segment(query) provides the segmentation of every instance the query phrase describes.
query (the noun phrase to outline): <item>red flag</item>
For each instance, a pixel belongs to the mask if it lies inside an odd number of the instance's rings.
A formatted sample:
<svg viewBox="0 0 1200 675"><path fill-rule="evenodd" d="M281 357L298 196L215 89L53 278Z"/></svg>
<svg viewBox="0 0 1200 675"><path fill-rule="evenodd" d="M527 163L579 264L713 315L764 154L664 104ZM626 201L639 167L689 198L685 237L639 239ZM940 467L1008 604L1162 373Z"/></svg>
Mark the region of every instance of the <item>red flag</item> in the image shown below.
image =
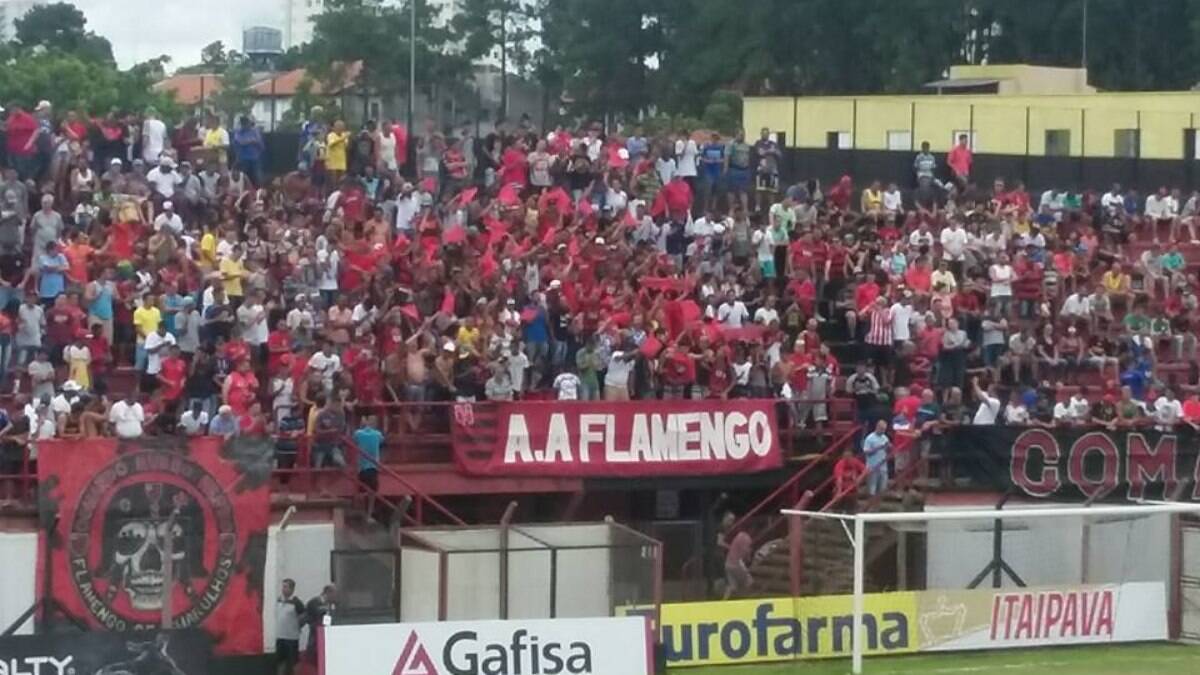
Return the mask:
<svg viewBox="0 0 1200 675"><path fill-rule="evenodd" d="M641 352L648 358L655 358L663 348L663 344L655 336L647 336L640 348Z"/></svg>
<svg viewBox="0 0 1200 675"><path fill-rule="evenodd" d="M436 180L432 177L427 177L421 181L420 186L421 190L428 193L433 193L436 189Z"/></svg>
<svg viewBox="0 0 1200 675"><path fill-rule="evenodd" d="M568 251L569 255L573 257L579 255L581 248L579 244L578 237L573 236L568 243Z"/></svg>
<svg viewBox="0 0 1200 675"><path fill-rule="evenodd" d="M443 234L442 238L444 244L448 245L465 243L467 236L465 228L457 225L446 230Z"/></svg>
<svg viewBox="0 0 1200 675"><path fill-rule="evenodd" d="M489 234L488 245L493 246L503 239L508 231L508 226L503 222L491 216L484 217L484 224Z"/></svg>
<svg viewBox="0 0 1200 675"><path fill-rule="evenodd" d="M409 317L415 321L420 321L420 314L416 305L411 303L401 307L400 312L404 315Z"/></svg>
<svg viewBox="0 0 1200 675"><path fill-rule="evenodd" d="M480 273L483 278L487 279L493 276L498 271L498 266L493 249L489 247L480 260L479 265Z"/></svg>
<svg viewBox="0 0 1200 675"><path fill-rule="evenodd" d="M473 202L478 192L478 187L471 187L463 190L455 199L455 204L460 207L465 206Z"/></svg>
<svg viewBox="0 0 1200 675"><path fill-rule="evenodd" d="M545 211L550 205L554 205L559 213L565 214L570 213L572 206L572 201L570 197L562 187L556 187L542 194L538 201L538 207L539 211Z"/></svg>
<svg viewBox="0 0 1200 675"><path fill-rule="evenodd" d="M505 184L500 190L498 196L498 201L505 206L518 206L520 203L519 195L513 184Z"/></svg>
<svg viewBox="0 0 1200 675"><path fill-rule="evenodd" d="M443 300L439 309L441 313L453 316L455 313L455 295L448 286L444 290Z"/></svg>
<svg viewBox="0 0 1200 675"><path fill-rule="evenodd" d="M594 211L594 207L591 201L587 199L581 199L578 206L578 211L581 216L586 217L591 216Z"/></svg>

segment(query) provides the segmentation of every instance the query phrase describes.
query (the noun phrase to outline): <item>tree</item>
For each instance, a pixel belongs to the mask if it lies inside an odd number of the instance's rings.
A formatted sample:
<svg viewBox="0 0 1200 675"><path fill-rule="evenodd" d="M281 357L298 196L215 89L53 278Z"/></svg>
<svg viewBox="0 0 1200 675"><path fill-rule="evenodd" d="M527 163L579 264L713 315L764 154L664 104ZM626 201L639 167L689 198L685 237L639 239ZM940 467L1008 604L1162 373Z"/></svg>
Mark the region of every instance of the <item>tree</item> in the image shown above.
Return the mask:
<svg viewBox="0 0 1200 675"><path fill-rule="evenodd" d="M22 46L30 48L39 46L49 50L57 50L110 64L115 63L109 41L86 29L87 20L82 11L71 4L61 2L45 5L36 5L14 23L17 42Z"/></svg>
<svg viewBox="0 0 1200 675"><path fill-rule="evenodd" d="M221 89L211 98L213 110L220 114L226 122L232 124L239 115L248 114L251 110L253 103L253 94L250 89L252 74L249 69L237 64L226 69L221 79Z"/></svg>
<svg viewBox="0 0 1200 675"><path fill-rule="evenodd" d="M137 65L126 71L121 71L108 64L82 59L77 56L56 51L17 54L6 60L8 66L0 70L0 100L18 102L30 108L41 99L51 100L59 110L77 110L84 113L102 114L111 109L140 111L153 104L163 116L174 117L180 109L169 95L152 91L151 85L156 81L155 72L161 65L158 59Z"/></svg>
<svg viewBox="0 0 1200 675"><path fill-rule="evenodd" d="M409 79L410 25L409 7L382 0L326 0L323 12L314 18L314 38L301 55L301 61L311 74L330 89L340 89L346 86L345 75L350 63L362 61L362 68L354 84L365 95L381 95L407 92ZM416 55L418 78L432 90L436 85L463 82L470 73L470 61L462 56L449 53L449 30L435 24L430 2L418 2Z"/></svg>
<svg viewBox="0 0 1200 675"><path fill-rule="evenodd" d="M228 56L223 41L217 40L205 46L201 52L201 64L211 67L224 67L228 62Z"/></svg>
<svg viewBox="0 0 1200 675"><path fill-rule="evenodd" d="M463 0L458 7L458 12L452 19L451 24L457 34L462 36L463 56L474 61L483 58L493 59L499 62L501 81L501 116L507 115L508 87L508 78L510 70L526 76L530 73L534 61L531 40L536 33L535 6L532 0Z"/></svg>

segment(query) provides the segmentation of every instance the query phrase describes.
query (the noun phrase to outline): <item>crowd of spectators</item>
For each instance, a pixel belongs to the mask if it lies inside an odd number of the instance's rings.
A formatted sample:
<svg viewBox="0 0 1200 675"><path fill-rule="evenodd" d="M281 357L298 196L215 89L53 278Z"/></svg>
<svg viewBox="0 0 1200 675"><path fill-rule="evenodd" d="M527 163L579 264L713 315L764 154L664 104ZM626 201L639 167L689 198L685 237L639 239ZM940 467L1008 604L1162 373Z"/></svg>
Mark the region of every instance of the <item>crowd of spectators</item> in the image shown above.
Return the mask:
<svg viewBox="0 0 1200 675"><path fill-rule="evenodd" d="M363 419L362 443L377 455L382 433L417 433L438 421L432 405L388 409L374 422L360 412L381 404L533 398L593 400L765 397L788 399L787 425L824 427L832 399L854 399L860 420L902 432L959 424L1158 426L1198 424L1194 271L1189 265L1200 200L1164 189L1145 199L1116 185L1102 195L1049 190L1034 196L1021 183L976 184L966 138L944 157L921 149L910 175L856 187L852 177L781 185L782 150L766 129L756 139L690 131L648 137L634 127L607 134L598 123L537 131L526 119L478 137L469 126L445 135L430 125L410 136L401 124L367 122L355 131L315 108L303 126L295 171L271 178L263 173L263 135L248 117L228 132L216 116L170 128L150 110L138 117L60 115L44 100L31 113L9 106L0 199L0 376L16 397L0 427L9 453L60 435L137 437L145 433L315 435L314 462L345 463L336 441ZM138 382L115 393L108 387L132 366ZM879 467L878 437L866 459Z"/></svg>

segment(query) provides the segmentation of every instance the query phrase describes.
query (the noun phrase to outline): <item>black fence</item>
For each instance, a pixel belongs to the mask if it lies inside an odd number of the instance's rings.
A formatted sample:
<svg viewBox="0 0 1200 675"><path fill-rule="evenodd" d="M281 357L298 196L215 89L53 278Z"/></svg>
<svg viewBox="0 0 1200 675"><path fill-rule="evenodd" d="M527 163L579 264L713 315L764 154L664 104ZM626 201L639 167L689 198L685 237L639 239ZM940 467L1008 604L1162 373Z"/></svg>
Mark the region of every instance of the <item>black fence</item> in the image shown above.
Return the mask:
<svg viewBox="0 0 1200 675"><path fill-rule="evenodd" d="M1196 186L1197 160L1169 160L1130 158L1093 158L983 154L974 155L973 178L979 186L989 186L994 178L1004 178L1009 184L1020 179L1034 195L1048 189L1080 191L1089 189L1106 190L1114 181L1145 194L1163 186L1187 189ZM790 148L785 150L782 171L785 183L791 184L815 178L827 186L843 175L851 175L859 188L876 179L885 183L893 181L902 188L913 188L915 180L912 163L916 153L903 151ZM938 156L939 164L944 163L944 154Z"/></svg>

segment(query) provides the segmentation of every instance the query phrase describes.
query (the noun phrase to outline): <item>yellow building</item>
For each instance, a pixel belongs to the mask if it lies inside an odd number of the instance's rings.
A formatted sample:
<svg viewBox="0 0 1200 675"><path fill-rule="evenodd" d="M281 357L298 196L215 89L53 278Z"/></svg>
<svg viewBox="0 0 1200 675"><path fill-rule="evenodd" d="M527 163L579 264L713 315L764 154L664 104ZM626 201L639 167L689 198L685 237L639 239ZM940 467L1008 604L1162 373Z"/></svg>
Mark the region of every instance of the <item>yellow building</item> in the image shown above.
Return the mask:
<svg viewBox="0 0 1200 675"><path fill-rule="evenodd" d="M1196 158L1195 128L1200 114L1200 91L1158 92L1097 92L1087 84L1086 70L1016 65L986 66L955 66L948 79L927 84L930 94L908 95L800 97L748 97L744 104L744 124L749 138L755 138L763 127L781 135L787 148L915 151L927 140L934 152L947 152L960 134L970 135L977 154L1178 160Z"/></svg>

